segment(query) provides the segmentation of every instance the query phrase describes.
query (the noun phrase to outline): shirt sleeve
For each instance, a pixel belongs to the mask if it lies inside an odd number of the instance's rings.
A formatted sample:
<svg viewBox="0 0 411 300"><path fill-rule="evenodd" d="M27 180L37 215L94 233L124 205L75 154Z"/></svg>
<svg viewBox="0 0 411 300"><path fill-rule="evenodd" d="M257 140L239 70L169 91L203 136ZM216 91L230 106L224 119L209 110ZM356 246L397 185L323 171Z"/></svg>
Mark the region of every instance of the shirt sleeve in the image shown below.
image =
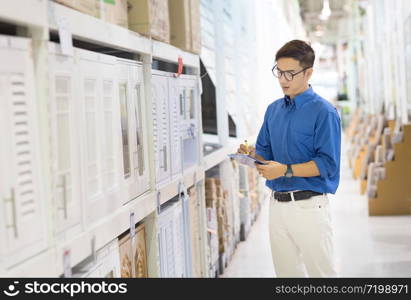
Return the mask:
<svg viewBox="0 0 411 300"><path fill-rule="evenodd" d="M267 109L265 114L263 123L258 135L256 143L256 154L261 156L266 160L273 160L273 154L272 154L270 138L268 127L269 127L268 118L268 113L270 109L270 107Z"/></svg>
<svg viewBox="0 0 411 300"><path fill-rule="evenodd" d="M340 119L337 111L333 112L327 112L320 114L315 131L314 141L315 155L313 159L319 169L321 178L331 179L339 175L340 166L341 126Z"/></svg>

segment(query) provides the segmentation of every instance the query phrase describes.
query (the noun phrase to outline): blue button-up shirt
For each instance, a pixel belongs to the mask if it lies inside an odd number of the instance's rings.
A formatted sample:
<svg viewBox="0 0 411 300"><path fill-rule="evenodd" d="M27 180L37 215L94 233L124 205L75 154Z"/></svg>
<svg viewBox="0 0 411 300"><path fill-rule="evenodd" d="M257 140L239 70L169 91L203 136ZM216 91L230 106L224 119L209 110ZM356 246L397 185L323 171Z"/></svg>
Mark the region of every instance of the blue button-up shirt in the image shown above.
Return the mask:
<svg viewBox="0 0 411 300"><path fill-rule="evenodd" d="M320 172L320 176L310 177L297 177L287 178L283 176L273 180L267 180L266 184L271 190L279 191L310 190L325 193L335 193L339 184L340 172L341 122L336 108L314 92L311 85L306 91L292 99L287 96L271 103L266 110L264 121L259 133L256 144L256 153L268 160L276 161L283 164L299 164L314 161Z"/></svg>

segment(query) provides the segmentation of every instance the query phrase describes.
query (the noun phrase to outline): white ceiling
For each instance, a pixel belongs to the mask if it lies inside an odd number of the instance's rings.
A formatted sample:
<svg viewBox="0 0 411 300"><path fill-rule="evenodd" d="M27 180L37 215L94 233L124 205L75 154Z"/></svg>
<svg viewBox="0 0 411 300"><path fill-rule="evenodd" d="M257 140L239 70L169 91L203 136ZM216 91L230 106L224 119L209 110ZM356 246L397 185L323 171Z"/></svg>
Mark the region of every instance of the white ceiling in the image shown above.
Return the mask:
<svg viewBox="0 0 411 300"><path fill-rule="evenodd" d="M310 39L311 40L315 40L329 44L334 44L341 36L350 10L348 0L329 0L331 15L328 20L324 21L320 19L321 12L323 8L323 0L299 0L303 21ZM316 34L323 31L322 35Z"/></svg>

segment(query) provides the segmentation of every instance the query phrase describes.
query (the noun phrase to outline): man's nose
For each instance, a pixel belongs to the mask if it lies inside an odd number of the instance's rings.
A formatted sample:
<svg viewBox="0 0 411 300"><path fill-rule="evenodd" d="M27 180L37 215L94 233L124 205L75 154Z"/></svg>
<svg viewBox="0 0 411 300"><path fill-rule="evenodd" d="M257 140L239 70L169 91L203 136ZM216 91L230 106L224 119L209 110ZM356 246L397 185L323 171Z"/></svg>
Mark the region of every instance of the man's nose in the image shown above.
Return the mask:
<svg viewBox="0 0 411 300"><path fill-rule="evenodd" d="M289 82L285 79L285 77L284 73L279 79L279 83L282 84Z"/></svg>

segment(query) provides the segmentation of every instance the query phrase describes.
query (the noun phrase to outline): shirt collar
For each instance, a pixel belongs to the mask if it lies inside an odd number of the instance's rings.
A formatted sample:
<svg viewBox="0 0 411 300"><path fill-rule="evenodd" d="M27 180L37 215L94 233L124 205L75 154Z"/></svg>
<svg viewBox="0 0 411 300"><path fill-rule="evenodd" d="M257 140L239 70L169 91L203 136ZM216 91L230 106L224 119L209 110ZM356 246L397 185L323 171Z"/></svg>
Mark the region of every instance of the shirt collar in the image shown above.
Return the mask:
<svg viewBox="0 0 411 300"><path fill-rule="evenodd" d="M291 107L294 106L298 109L299 108L304 104L312 99L312 97L314 94L314 92L311 85L310 84L307 90L306 90L302 93L296 96L295 98L291 99L289 96L285 95L284 99L283 106L288 107L291 105Z"/></svg>

